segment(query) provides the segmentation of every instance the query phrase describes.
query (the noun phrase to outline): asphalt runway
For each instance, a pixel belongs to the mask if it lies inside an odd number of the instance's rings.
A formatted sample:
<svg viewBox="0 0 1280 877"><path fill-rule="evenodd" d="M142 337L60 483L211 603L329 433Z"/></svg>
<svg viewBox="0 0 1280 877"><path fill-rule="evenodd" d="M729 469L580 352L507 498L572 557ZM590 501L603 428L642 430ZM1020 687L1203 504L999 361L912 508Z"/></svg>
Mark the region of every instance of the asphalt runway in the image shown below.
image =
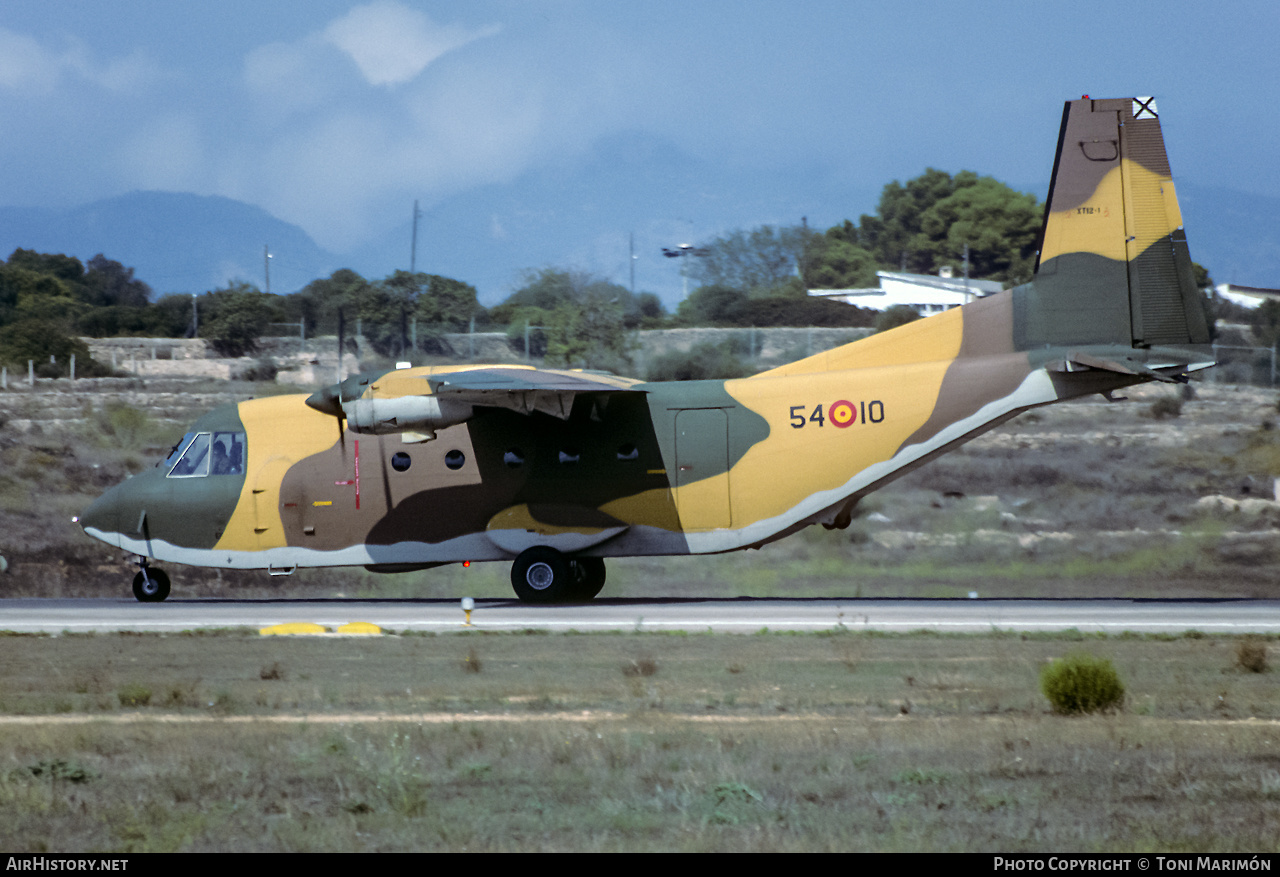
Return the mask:
<svg viewBox="0 0 1280 877"><path fill-rule="evenodd" d="M667 631L747 633L774 631L870 630L887 632L932 631L943 633L975 633L995 631L1039 632L1077 629L1083 632L1114 634L1130 632L1179 634L1193 629L1208 634L1280 633L1280 600L902 600L812 599L604 600L576 606L530 606L506 599L476 599L470 629L492 631L535 629L551 631ZM136 631L159 632L225 628L259 629L292 622L311 622L332 631L353 622L369 622L388 632L414 631L442 633L468 630L460 600L416 599L358 600L341 599L285 600L172 599L161 604L142 604L127 598L113 599L16 599L0 601L0 631L36 633Z"/></svg>

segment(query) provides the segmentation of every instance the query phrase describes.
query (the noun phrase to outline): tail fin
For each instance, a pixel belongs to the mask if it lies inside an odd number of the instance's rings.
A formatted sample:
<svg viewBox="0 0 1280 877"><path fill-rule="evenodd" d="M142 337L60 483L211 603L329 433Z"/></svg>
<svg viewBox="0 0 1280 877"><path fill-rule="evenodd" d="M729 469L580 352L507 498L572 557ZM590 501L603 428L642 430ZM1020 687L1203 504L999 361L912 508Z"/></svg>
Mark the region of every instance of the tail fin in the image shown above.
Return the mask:
<svg viewBox="0 0 1280 877"><path fill-rule="evenodd" d="M1065 106L1034 280L1015 291L1014 332L1016 349L1082 344L1119 344L1136 348L1209 343L1209 329L1199 299L1154 99L1142 98L1068 101Z"/></svg>

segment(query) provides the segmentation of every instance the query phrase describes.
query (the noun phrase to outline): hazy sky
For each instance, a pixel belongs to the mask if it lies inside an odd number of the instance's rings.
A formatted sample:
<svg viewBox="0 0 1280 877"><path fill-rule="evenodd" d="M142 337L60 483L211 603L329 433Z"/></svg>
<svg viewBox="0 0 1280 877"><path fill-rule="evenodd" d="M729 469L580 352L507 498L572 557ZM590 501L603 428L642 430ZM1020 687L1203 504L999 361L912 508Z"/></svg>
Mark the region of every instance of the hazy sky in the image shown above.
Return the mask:
<svg viewBox="0 0 1280 877"><path fill-rule="evenodd" d="M1078 1L1060 3L698 0L472 0L468 2L268 0L179 3L172 0L5 0L0 7L0 204L69 206L142 188L222 195L259 205L340 253L403 220L414 197L425 203L583 155L597 139L640 130L698 158L766 173L873 185L917 175L928 165L989 173L1018 186L1046 182L1063 99L1156 94L1176 179L1280 197L1275 129L1280 123L1280 2Z"/></svg>

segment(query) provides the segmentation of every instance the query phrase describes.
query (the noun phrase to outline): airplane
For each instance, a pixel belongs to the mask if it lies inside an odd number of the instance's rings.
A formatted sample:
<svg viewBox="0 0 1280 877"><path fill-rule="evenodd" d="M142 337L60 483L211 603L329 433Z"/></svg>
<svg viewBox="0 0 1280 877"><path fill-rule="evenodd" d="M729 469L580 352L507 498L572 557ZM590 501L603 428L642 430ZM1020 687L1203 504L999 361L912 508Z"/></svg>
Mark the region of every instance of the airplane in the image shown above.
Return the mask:
<svg viewBox="0 0 1280 877"><path fill-rule="evenodd" d="M303 567L359 566L384 573L472 561L508 561L516 597L531 604L591 600L604 587L608 557L706 554L758 548L812 525L846 528L860 498L1029 409L1145 382L1180 382L1215 363L1153 99L1084 99L1065 104L1034 276L1029 283L744 379L654 383L588 371L497 364L437 366L366 372L314 393L254 399L200 417L163 463L108 490L78 519L86 534L137 556L133 592L140 602L162 601L170 594L170 578L152 560L286 574Z"/></svg>

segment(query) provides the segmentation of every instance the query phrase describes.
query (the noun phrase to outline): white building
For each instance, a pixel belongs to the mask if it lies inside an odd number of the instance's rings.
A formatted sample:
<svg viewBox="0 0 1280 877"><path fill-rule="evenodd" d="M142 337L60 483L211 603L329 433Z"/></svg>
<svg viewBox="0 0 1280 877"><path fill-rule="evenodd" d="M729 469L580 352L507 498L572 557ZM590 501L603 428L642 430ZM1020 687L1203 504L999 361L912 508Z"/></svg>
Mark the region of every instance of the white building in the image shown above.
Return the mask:
<svg viewBox="0 0 1280 877"><path fill-rule="evenodd" d="M1217 296L1238 305L1248 308L1255 308L1268 300L1280 300L1280 289L1275 289L1243 286L1227 283L1222 283L1213 288Z"/></svg>
<svg viewBox="0 0 1280 877"><path fill-rule="evenodd" d="M949 268L943 268L940 276L878 271L880 287L861 289L809 290L807 294L879 311L900 305L906 305L925 315L941 312L972 300L1003 290L1003 284L998 281L966 279L953 277Z"/></svg>

